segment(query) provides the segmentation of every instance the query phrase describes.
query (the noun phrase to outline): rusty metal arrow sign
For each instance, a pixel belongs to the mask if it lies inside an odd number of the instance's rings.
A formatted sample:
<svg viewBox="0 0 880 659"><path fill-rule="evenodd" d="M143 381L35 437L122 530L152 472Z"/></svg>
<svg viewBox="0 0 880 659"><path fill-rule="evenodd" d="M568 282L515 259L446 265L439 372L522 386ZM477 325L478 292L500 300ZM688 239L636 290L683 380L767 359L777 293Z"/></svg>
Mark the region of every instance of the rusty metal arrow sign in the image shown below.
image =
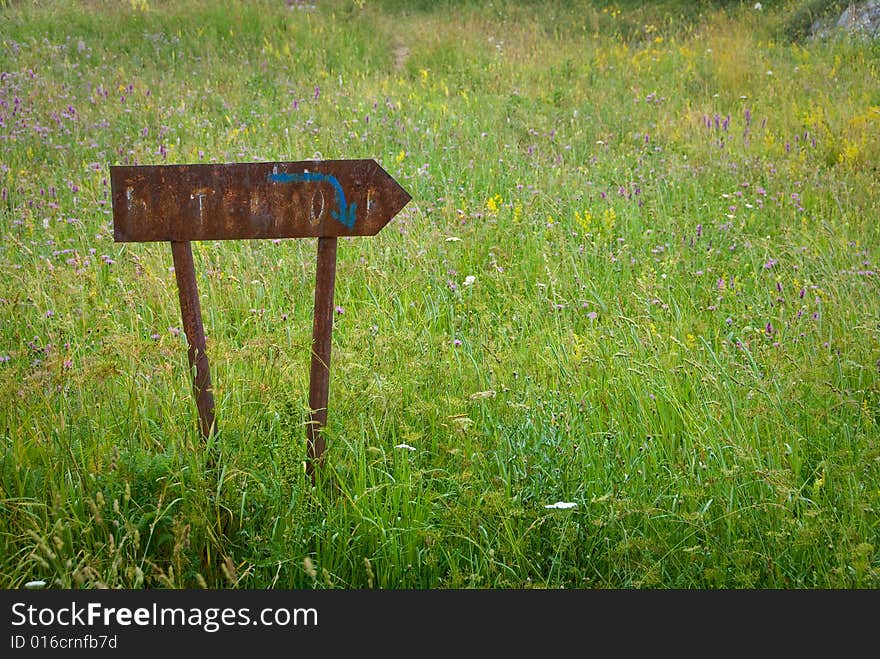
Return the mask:
<svg viewBox="0 0 880 659"><path fill-rule="evenodd" d="M195 369L193 384L202 435L206 438L216 431L213 395L191 246L193 240L215 240L318 237L312 349L309 394L310 422L307 429L308 457L306 468L312 479L326 447L320 430L326 425L337 244L338 236L374 236L411 200L411 196L372 159L287 162L121 166L110 166L114 233L115 242L171 242L183 324L187 338L190 369Z"/></svg>

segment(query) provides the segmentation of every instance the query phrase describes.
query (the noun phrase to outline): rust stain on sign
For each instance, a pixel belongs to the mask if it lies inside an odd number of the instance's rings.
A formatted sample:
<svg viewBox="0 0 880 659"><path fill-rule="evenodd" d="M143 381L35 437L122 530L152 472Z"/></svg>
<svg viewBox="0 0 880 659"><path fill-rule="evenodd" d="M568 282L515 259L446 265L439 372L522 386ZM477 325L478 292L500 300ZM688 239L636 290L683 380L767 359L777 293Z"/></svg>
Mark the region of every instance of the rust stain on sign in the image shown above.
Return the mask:
<svg viewBox="0 0 880 659"><path fill-rule="evenodd" d="M356 236L375 235L410 201L411 196L372 159L250 163L135 166L110 166L115 242L177 241Z"/></svg>

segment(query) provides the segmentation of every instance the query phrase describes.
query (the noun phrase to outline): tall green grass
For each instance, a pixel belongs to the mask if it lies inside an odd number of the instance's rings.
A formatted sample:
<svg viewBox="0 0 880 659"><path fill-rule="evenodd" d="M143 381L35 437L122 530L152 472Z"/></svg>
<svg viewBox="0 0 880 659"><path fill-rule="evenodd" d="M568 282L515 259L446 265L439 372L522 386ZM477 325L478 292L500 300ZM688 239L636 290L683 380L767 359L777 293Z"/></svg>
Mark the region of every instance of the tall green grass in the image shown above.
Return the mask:
<svg viewBox="0 0 880 659"><path fill-rule="evenodd" d="M6 3L0 11L0 180L0 291L0 436L3 440L0 534L0 582L11 588L39 578L57 587L430 588L876 588L880 583L880 309L878 287L879 46L855 37L789 42L786 7L698 3L460 3L455 13L429 3L367 2L102 2ZM168 245L113 243L108 165L313 159L374 158L412 194L413 200L378 236L339 241L326 463L313 487L303 473L315 250L311 240L197 243L194 249L220 428L210 447L199 436Z"/></svg>

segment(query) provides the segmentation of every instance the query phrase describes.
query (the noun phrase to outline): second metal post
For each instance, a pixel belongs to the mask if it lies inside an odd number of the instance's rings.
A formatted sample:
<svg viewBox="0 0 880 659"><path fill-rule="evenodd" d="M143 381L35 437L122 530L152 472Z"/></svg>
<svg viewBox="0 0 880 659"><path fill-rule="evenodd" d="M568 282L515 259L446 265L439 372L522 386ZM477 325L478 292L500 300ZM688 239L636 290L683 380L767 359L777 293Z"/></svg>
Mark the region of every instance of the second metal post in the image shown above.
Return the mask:
<svg viewBox="0 0 880 659"><path fill-rule="evenodd" d="M333 322L337 242L336 237L322 237L318 239L315 294L309 394L310 417L307 430L308 456L306 463L306 472L314 480L314 473L321 461L325 448L325 441L321 431L326 424L329 393L329 382L332 326Z"/></svg>

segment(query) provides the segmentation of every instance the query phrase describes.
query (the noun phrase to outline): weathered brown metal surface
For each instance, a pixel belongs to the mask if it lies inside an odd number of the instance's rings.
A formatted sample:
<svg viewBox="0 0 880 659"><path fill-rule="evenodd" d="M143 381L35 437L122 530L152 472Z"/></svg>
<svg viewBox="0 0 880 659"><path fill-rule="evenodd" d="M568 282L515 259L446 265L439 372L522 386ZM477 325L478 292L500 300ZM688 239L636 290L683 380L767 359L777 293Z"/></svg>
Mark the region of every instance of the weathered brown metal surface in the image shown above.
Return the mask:
<svg viewBox="0 0 880 659"><path fill-rule="evenodd" d="M171 243L173 260L178 288L182 321L189 346L188 351L190 369L196 368L193 377L193 388L196 399L202 437L208 438L215 429L214 402L206 348L206 342L201 313L192 253L190 242L176 242Z"/></svg>
<svg viewBox="0 0 880 659"><path fill-rule="evenodd" d="M325 440L321 431L327 421L329 390L329 374L331 350L331 338L333 321L337 242L335 237L318 239L313 326L313 337L310 378L309 402L310 418L307 430L307 455L306 471L314 479L314 471L321 462L325 447Z"/></svg>
<svg viewBox="0 0 880 659"><path fill-rule="evenodd" d="M411 196L372 159L286 162L133 166L110 166L115 242L176 241L350 236L375 234L410 201Z"/></svg>

